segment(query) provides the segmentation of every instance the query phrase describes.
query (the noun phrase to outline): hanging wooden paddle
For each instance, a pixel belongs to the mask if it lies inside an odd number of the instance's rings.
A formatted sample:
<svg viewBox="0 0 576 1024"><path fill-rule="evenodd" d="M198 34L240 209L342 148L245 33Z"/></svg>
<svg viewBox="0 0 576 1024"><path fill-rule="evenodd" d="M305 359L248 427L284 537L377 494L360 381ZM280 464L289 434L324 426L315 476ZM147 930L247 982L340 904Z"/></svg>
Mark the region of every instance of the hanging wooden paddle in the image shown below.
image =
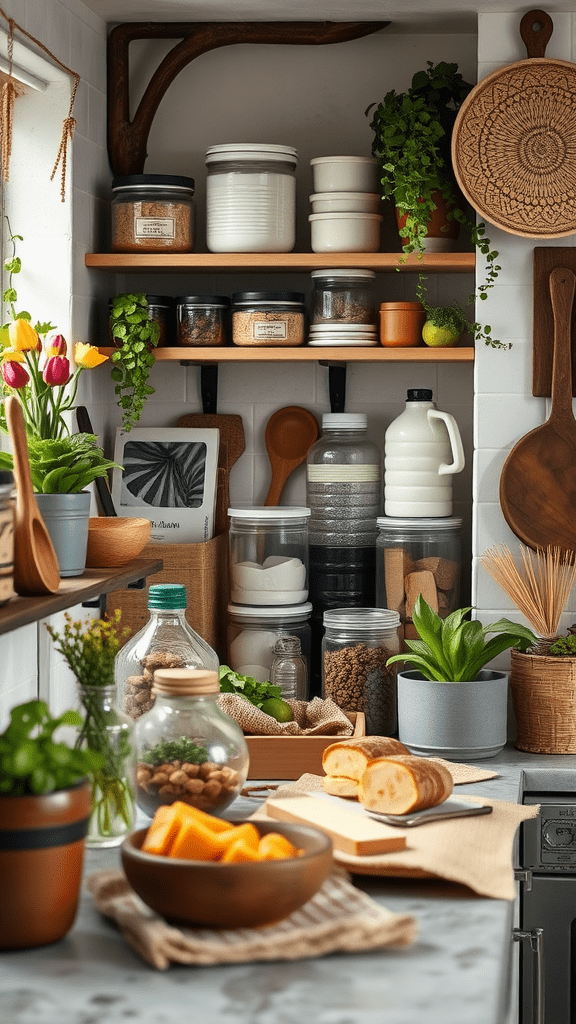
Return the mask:
<svg viewBox="0 0 576 1024"><path fill-rule="evenodd" d="M571 356L571 314L576 282L575 274L567 268L555 268L550 275L550 290L554 322L554 345L550 415L546 423L534 429L518 442L507 457L500 479L500 502L504 516L511 529L522 542L534 549L557 545L563 550L576 551L576 422L572 408Z"/></svg>

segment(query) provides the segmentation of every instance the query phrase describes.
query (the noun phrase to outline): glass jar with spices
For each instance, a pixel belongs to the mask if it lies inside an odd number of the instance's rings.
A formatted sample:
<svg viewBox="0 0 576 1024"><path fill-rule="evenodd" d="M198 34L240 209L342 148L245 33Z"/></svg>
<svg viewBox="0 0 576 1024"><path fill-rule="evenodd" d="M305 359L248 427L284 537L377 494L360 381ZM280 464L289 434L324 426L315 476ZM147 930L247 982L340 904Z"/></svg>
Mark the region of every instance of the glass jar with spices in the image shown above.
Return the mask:
<svg viewBox="0 0 576 1024"><path fill-rule="evenodd" d="M241 346L298 346L304 344L306 333L306 310L304 293L296 292L234 292L232 302L232 343Z"/></svg>
<svg viewBox="0 0 576 1024"><path fill-rule="evenodd" d="M112 251L132 253L142 252L155 253L188 253L193 252L195 228L194 179L177 175L151 174L137 174L114 177L112 184Z"/></svg>
<svg viewBox="0 0 576 1024"><path fill-rule="evenodd" d="M154 707L137 720L134 733L137 759L136 802L142 811L152 817L160 805L181 801L209 813L219 813L229 806L239 793L247 777L249 758L247 745L241 727L218 707L217 701L220 691L218 671L173 668L156 670L153 683Z"/></svg>
<svg viewBox="0 0 576 1024"><path fill-rule="evenodd" d="M311 272L313 287L311 311L311 324L366 324L375 325L377 321L376 301L374 292L375 272L356 269L324 269Z"/></svg>
<svg viewBox="0 0 576 1024"><path fill-rule="evenodd" d="M155 672L161 668L177 668L218 670L219 663L217 654L191 627L186 620L186 589L182 584L166 584L150 585L148 597L149 622L126 643L117 654L114 669L118 706L132 718L137 719L153 706L152 684Z"/></svg>
<svg viewBox="0 0 576 1024"><path fill-rule="evenodd" d="M322 696L333 700L342 710L363 712L366 717L366 735L393 736L397 727L396 694L397 665L386 666L386 662L392 655L400 653L400 617L398 612L375 608L337 608L324 612L325 634L322 643Z"/></svg>
<svg viewBox="0 0 576 1024"><path fill-rule="evenodd" d="M227 344L229 328L230 300L227 296L211 295L190 295L176 297L176 344L180 346L220 346Z"/></svg>

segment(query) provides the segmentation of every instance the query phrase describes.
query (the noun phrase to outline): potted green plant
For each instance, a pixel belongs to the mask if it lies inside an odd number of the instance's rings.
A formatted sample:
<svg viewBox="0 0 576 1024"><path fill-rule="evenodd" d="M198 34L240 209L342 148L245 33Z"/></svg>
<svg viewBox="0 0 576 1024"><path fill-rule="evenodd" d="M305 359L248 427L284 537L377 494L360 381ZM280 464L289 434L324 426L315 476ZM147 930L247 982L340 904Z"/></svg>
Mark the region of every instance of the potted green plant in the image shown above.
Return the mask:
<svg viewBox="0 0 576 1024"><path fill-rule="evenodd" d="M419 594L414 606L413 621L419 639L403 641L408 651L390 658L387 663L408 662L415 669L398 672L397 685L399 738L414 754L471 760L495 756L506 744L508 673L484 668L488 662L510 648L527 649L537 641L534 633L526 627L504 618L484 627L478 620L465 619L471 608L460 608L442 619Z"/></svg>
<svg viewBox="0 0 576 1024"><path fill-rule="evenodd" d="M469 332L476 341L484 341L498 348L510 348L512 345L491 339L491 327L469 319L464 309L458 302L454 302L447 306L433 306L429 304L425 296L426 288L426 278L420 274L416 291L418 299L424 307L425 313L425 319L421 334L425 344L431 347L453 347L457 345L465 332Z"/></svg>
<svg viewBox="0 0 576 1024"><path fill-rule="evenodd" d="M113 367L111 375L122 413L122 428L128 432L140 418L145 401L155 390L148 383L150 369L155 363L154 351L160 336L160 326L151 316L146 295L142 293L127 293L115 295L111 302L109 323L111 336L117 350L111 356Z"/></svg>
<svg viewBox="0 0 576 1024"><path fill-rule="evenodd" d="M33 700L12 708L8 726L0 736L0 849L0 949L12 949L43 945L60 940L71 927L75 919L81 881L83 857L90 812L90 786L86 777L101 766L101 756L90 749L79 749L54 735L63 727L80 728L83 719L78 712L70 710L52 718L46 702Z"/></svg>
<svg viewBox="0 0 576 1024"><path fill-rule="evenodd" d="M435 65L429 61L426 69L415 73L409 88L404 92L389 91L379 104L373 103L366 110L366 115L372 114L371 127L374 133L372 152L381 162L380 168L382 196L394 200L402 239L403 262L411 252L420 257L429 245L433 218L440 220L435 236L440 239L456 234L458 226L464 227L472 244L483 256L487 265L486 280L477 287L479 298L484 299L497 278L500 268L496 262L498 254L492 248L483 223L477 224L459 190L452 170L451 151L451 138L458 110L472 88L458 71L458 65L441 62ZM481 335L486 344L496 347L508 347L491 338L490 328L484 328Z"/></svg>

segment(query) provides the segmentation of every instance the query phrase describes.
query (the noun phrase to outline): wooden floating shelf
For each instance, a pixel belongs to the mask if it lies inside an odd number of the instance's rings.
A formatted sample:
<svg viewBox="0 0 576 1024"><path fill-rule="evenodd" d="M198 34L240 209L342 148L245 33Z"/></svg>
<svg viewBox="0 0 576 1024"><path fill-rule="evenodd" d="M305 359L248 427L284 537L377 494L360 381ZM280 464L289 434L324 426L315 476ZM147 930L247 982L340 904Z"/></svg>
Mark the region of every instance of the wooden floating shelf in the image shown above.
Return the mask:
<svg viewBox="0 0 576 1024"><path fill-rule="evenodd" d="M419 347L398 348L370 347L276 347L246 347L224 346L220 347L176 347L157 348L154 354L157 362L176 361L201 365L206 363L259 362L318 362L322 363L377 362L473 362L475 354L474 347L437 348ZM110 357L116 349L102 346L98 351Z"/></svg>
<svg viewBox="0 0 576 1024"><path fill-rule="evenodd" d="M475 252L425 254L420 260L413 253L400 265L401 253L282 253L250 254L227 253L157 254L89 253L85 255L85 265L91 268L121 272L192 272L196 273L273 272L308 272L315 269L343 268L368 269L379 272L392 272L399 269L403 272L454 273L474 273L476 261Z"/></svg>
<svg viewBox="0 0 576 1024"><path fill-rule="evenodd" d="M82 576L61 579L59 589L55 594L29 597L16 596L0 609L0 634L4 634L12 630L47 617L53 614L117 589L122 589L160 571L164 565L161 559L142 559L136 559L124 566L106 569L86 569Z"/></svg>

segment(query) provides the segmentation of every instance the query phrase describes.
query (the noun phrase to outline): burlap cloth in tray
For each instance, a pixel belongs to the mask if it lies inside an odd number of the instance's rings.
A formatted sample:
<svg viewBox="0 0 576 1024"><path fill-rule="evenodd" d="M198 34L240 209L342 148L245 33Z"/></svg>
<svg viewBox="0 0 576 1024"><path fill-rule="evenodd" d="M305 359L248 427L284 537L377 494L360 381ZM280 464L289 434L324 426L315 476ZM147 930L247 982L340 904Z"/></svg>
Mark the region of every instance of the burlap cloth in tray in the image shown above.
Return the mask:
<svg viewBox="0 0 576 1024"><path fill-rule="evenodd" d="M412 828L397 830L405 836L408 844L404 850L377 855L355 856L334 849L334 860L354 874L382 875L398 877L439 878L465 885L481 896L511 900L517 896L513 868L513 844L517 829L521 822L537 816L539 805L527 806L470 795L471 800L492 805L493 810L490 814L430 823ZM321 777L306 773L295 782L279 787L273 796L278 797L297 795L322 789ZM258 810L252 817L270 820L263 809Z"/></svg>
<svg viewBox="0 0 576 1024"><path fill-rule="evenodd" d="M289 917L273 925L257 928L225 930L202 928L174 927L147 907L134 892L122 871L99 871L87 877L87 885L100 912L117 924L127 942L152 967L163 970L172 963L203 965L274 960L297 960L331 953L406 947L417 937L414 917L391 912L354 887L345 872L336 869L313 898Z"/></svg>
<svg viewBox="0 0 576 1024"><path fill-rule="evenodd" d="M353 726L342 710L331 699L323 700L317 697L309 701L289 700L293 715L293 720L285 723L279 723L243 698L233 693L223 693L218 698L218 707L240 724L245 733L253 735L276 735L280 736L323 735L338 737L350 737L353 732Z"/></svg>

